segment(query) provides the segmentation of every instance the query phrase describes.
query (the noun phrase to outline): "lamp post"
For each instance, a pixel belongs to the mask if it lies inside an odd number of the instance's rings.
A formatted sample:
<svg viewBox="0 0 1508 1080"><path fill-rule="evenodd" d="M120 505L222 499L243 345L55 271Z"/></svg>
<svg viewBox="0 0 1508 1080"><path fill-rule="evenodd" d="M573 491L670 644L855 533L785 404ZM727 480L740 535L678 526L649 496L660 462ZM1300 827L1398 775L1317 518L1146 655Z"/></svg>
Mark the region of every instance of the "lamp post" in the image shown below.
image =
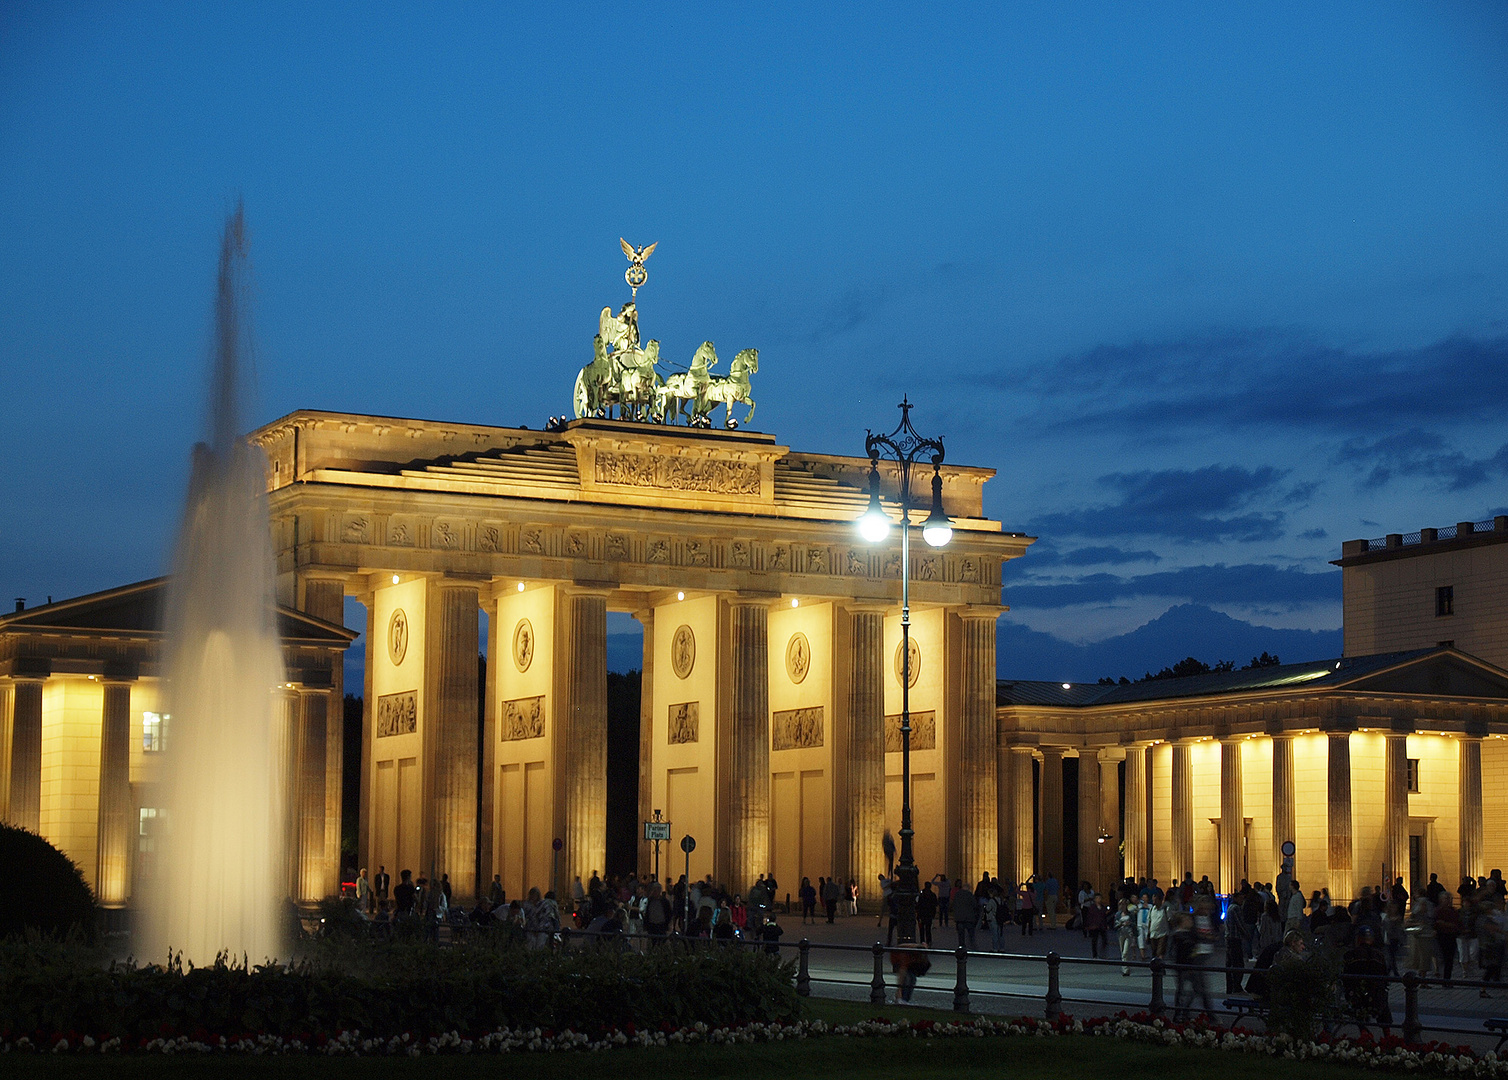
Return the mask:
<svg viewBox="0 0 1508 1080"><path fill-rule="evenodd" d="M901 523L902 634L901 711L902 803L900 855L892 888L897 908L898 940L916 941L916 900L919 892L918 871L914 860L911 791L909 690L911 681L909 584L911 571L909 559L912 502L911 476L914 465L929 456L933 468L931 512L922 525L924 541L933 548L945 546L952 538L951 522L943 509L940 467L945 458L942 438L924 438L912 427L909 416L912 405L903 397L900 423L889 435L866 431L866 452L871 461L869 506L859 521L859 534L871 544L885 540L892 522L881 503L879 461L882 456L898 464Z"/></svg>

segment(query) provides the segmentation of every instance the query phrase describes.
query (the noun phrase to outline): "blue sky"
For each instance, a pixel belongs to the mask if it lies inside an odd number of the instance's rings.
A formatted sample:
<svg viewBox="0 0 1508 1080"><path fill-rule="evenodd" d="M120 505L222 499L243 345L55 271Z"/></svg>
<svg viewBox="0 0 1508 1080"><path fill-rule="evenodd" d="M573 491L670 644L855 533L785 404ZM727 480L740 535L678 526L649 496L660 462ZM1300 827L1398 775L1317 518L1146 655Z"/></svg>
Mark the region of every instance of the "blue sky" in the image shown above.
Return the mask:
<svg viewBox="0 0 1508 1080"><path fill-rule="evenodd" d="M1043 5L964 7L663 6L10 4L0 7L0 445L0 589L37 599L106 587L162 571L201 417L216 239L226 208L244 197L251 233L260 423L300 406L532 426L565 409L602 305L622 301L620 237L659 244L640 303L643 329L680 363L707 337L725 351L760 347L758 426L801 448L858 454L865 427L888 427L905 392L924 431L948 435L949 458L999 469L985 496L990 514L1044 539L1007 573L1008 618L1074 642L1112 638L1188 601L1273 628L1339 627L1339 542L1504 512L1508 454L1508 9L1499 4Z"/></svg>

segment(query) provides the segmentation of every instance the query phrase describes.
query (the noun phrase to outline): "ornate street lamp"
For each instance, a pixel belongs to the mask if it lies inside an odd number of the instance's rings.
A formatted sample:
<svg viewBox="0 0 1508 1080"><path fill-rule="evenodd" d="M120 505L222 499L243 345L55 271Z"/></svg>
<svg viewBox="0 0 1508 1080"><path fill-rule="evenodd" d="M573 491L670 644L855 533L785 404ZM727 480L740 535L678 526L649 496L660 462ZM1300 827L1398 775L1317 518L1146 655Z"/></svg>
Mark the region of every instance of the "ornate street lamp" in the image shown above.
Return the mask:
<svg viewBox="0 0 1508 1080"><path fill-rule="evenodd" d="M881 455L899 465L899 498L901 515L902 641L902 710L901 714L902 806L900 855L892 888L897 901L898 940L916 941L916 899L919 892L918 870L914 861L911 792L909 689L911 683L909 585L911 569L909 559L912 502L911 475L914 464L929 456L933 468L931 512L922 525L924 541L933 548L945 546L952 538L952 523L943 509L940 467L944 460L943 440L924 438L912 427L909 419L911 404L903 397L901 423L888 435L866 431L866 452L871 461L869 506L857 524L861 537L872 544L885 540L892 521L881 503L879 465Z"/></svg>

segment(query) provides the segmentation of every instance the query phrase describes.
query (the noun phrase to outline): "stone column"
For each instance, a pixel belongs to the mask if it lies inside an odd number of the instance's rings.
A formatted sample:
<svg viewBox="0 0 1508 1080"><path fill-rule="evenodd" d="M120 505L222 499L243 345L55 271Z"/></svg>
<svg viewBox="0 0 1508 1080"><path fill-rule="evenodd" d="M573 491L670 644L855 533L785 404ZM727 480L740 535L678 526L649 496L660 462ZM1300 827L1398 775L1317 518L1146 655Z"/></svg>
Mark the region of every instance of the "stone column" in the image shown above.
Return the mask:
<svg viewBox="0 0 1508 1080"><path fill-rule="evenodd" d="M476 895L477 813L478 668L480 591L476 583L440 578L429 583L426 606L426 753L432 756L425 770L432 785L426 825L432 840L430 859L433 879L438 883L441 874L449 874L453 900L461 902ZM605 667L600 674L605 699Z"/></svg>
<svg viewBox="0 0 1508 1080"><path fill-rule="evenodd" d="M1101 830L1099 760L1094 751L1081 750L1078 754L1078 878L1091 881L1095 889L1105 892L1107 884L1101 871L1100 854L1103 846L1096 842ZM1072 888L1076 892L1079 883L1073 881Z"/></svg>
<svg viewBox="0 0 1508 1080"><path fill-rule="evenodd" d="M327 692L325 761L324 774L328 781L325 786L324 834L321 895L330 896L339 894L341 868L340 863L344 734L343 665L338 657L332 666L330 688ZM303 612L337 626L344 626L344 577L309 577L303 579Z"/></svg>
<svg viewBox="0 0 1508 1080"><path fill-rule="evenodd" d="M1054 746L1045 746L1041 748L1042 757L1040 793L1041 855L1041 868L1044 875L1050 875L1063 882L1064 835L1063 824L1063 748Z"/></svg>
<svg viewBox="0 0 1508 1080"><path fill-rule="evenodd" d="M14 715L14 685L8 681L0 682L0 823L9 821L10 773L13 723Z"/></svg>
<svg viewBox="0 0 1508 1080"><path fill-rule="evenodd" d="M9 818L10 824L36 833L40 831L42 733L42 680L23 679L15 681L11 746Z"/></svg>
<svg viewBox="0 0 1508 1080"><path fill-rule="evenodd" d="M563 766L559 774L564 796L564 849L559 887L566 890L578 874L585 883L593 872L604 873L606 852L607 697L606 680L606 597L603 593L570 593L564 598L568 621L567 652L556 660L567 667L561 741L555 743Z"/></svg>
<svg viewBox="0 0 1508 1080"><path fill-rule="evenodd" d="M1009 846L1012 862L1001 870L1017 884L1023 882L1035 872L1034 842L1035 838L1034 815L1035 801L1032 776L1033 750L1032 746L1016 744L1009 748L1009 793L1011 842ZM972 887L972 883L965 879L965 884Z"/></svg>
<svg viewBox="0 0 1508 1080"><path fill-rule="evenodd" d="M131 795L129 781L130 713L131 686L129 682L107 681L103 687L103 696L97 827L96 897L106 909L125 906L130 890Z"/></svg>
<svg viewBox="0 0 1508 1080"><path fill-rule="evenodd" d="M857 609L850 613L850 646L852 675L848 690L849 735L847 746L847 804L850 873L859 884L861 896L871 898L877 878L884 870L883 840L886 806L884 746L884 611L879 609Z"/></svg>
<svg viewBox="0 0 1508 1080"><path fill-rule="evenodd" d="M730 628L729 669L731 700L730 764L727 791L730 887L735 893L746 894L759 875L770 870L770 811L768 669L768 610L765 602L736 598L729 602Z"/></svg>
<svg viewBox="0 0 1508 1080"><path fill-rule="evenodd" d="M1460 853L1459 876L1479 877L1485 873L1483 854L1484 832L1480 736L1467 735L1458 738L1459 762L1458 802L1459 806Z"/></svg>
<svg viewBox="0 0 1508 1080"><path fill-rule="evenodd" d="M638 797L637 802L640 821L637 829L639 878L647 881L654 870L654 844L644 839L642 823L653 818L653 704L654 682L654 609L648 608L634 613L634 617L643 627L640 707L639 714ZM659 869L663 876L664 866Z"/></svg>
<svg viewBox="0 0 1508 1080"><path fill-rule="evenodd" d="M1353 897L1352 882L1353 858L1350 733L1346 731L1328 732L1328 766L1327 773L1329 890L1333 901L1347 904Z"/></svg>
<svg viewBox="0 0 1508 1080"><path fill-rule="evenodd" d="M1384 815L1384 857L1388 884L1398 877L1408 878L1409 811L1407 783L1407 733L1387 733L1385 737L1383 809ZM1411 889L1413 883L1405 882Z"/></svg>
<svg viewBox="0 0 1508 1080"><path fill-rule="evenodd" d="M994 751L996 739L996 627L998 608L984 611L960 610L961 650L958 736L960 743L958 755L961 826L961 868L965 882L978 881L985 871L998 872L998 824L995 811L997 802ZM1058 796L1061 802L1061 776Z"/></svg>
<svg viewBox="0 0 1508 1080"><path fill-rule="evenodd" d="M1116 886L1122 876L1120 850L1123 834L1120 819L1121 798L1119 768L1120 755L1115 751L1101 750L1098 755L1099 803L1100 828L1109 836L1103 845L1098 844L1096 837L1097 865L1106 889Z"/></svg>
<svg viewBox="0 0 1508 1080"><path fill-rule="evenodd" d="M1238 890L1242 874L1242 857L1245 835L1245 825L1243 799L1242 740L1226 736L1220 740L1221 785L1220 876L1219 891L1229 896Z"/></svg>
<svg viewBox="0 0 1508 1080"><path fill-rule="evenodd" d="M1296 826L1295 779L1293 749L1294 736L1290 733L1281 732L1272 734L1272 866L1268 872L1275 876L1282 867L1284 859L1281 848L1286 841L1297 841Z"/></svg>
<svg viewBox="0 0 1508 1080"><path fill-rule="evenodd" d="M1148 859L1147 781L1148 749L1143 746L1131 746L1126 749L1124 820L1124 862L1126 875L1138 880L1143 877L1151 878L1152 874Z"/></svg>
<svg viewBox="0 0 1508 1080"><path fill-rule="evenodd" d="M298 713L295 740L296 768L296 800L293 833L297 846L294 864L296 871L296 901L306 904L315 903L329 895L326 883L326 823L327 751L329 716L327 694L317 691L305 691L298 695Z"/></svg>
<svg viewBox="0 0 1508 1080"><path fill-rule="evenodd" d="M1191 743L1187 740L1177 740L1172 745L1170 820L1170 847L1171 865L1169 887L1182 883L1186 873L1194 872L1193 800L1191 758Z"/></svg>

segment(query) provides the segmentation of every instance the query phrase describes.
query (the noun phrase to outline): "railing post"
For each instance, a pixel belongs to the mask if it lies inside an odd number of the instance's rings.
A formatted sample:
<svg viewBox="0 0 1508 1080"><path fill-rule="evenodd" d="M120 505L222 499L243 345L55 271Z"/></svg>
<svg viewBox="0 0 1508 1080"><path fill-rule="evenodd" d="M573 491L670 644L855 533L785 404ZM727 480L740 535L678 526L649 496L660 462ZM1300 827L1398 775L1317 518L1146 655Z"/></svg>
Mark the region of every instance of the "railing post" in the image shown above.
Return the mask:
<svg viewBox="0 0 1508 1080"><path fill-rule="evenodd" d="M1420 1042L1422 1035L1422 1025L1419 1018L1418 1005L1418 991L1421 980L1415 971L1407 971L1403 977L1405 996L1405 1013L1403 1025L1403 1034L1406 1041L1412 1043Z"/></svg>
<svg viewBox="0 0 1508 1080"><path fill-rule="evenodd" d="M873 957L873 975L869 997L870 1003L878 1005L884 1003L886 986L883 975L882 963L883 955L883 947L879 942L875 942L872 947Z"/></svg>
<svg viewBox="0 0 1508 1080"><path fill-rule="evenodd" d="M562 927L559 932L560 936L561 950L563 952L569 950L569 943L571 932L570 928Z"/></svg>
<svg viewBox="0 0 1508 1080"><path fill-rule="evenodd" d="M799 962L796 983L796 992L801 996L811 996L809 968L810 941L803 937L799 943Z"/></svg>
<svg viewBox="0 0 1508 1080"><path fill-rule="evenodd" d="M967 980L967 950L960 945L955 951L956 969L956 978L954 990L953 1009L957 1012L968 1012L970 1004L969 991Z"/></svg>
<svg viewBox="0 0 1508 1080"><path fill-rule="evenodd" d="M1055 951L1050 950L1046 955L1046 960L1048 971L1048 978L1045 1002L1045 1015L1047 1020L1054 1021L1060 1015L1062 1001L1059 978L1061 961L1061 956Z"/></svg>
<svg viewBox="0 0 1508 1080"><path fill-rule="evenodd" d="M1161 1017L1166 1011L1163 989L1165 962L1161 956L1155 956L1150 963L1152 985L1149 1011L1153 1017Z"/></svg>

